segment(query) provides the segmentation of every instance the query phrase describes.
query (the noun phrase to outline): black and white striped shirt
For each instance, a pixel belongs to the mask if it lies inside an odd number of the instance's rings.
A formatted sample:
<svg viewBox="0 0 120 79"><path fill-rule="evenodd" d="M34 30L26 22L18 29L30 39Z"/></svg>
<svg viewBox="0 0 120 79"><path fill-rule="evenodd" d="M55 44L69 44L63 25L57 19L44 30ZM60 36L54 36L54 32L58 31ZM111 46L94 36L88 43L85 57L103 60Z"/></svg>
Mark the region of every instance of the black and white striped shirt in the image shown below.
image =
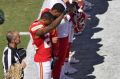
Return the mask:
<svg viewBox="0 0 120 79"><path fill-rule="evenodd" d="M4 69L4 73L5 73L9 70L10 66L16 63L16 62L20 62L19 61L16 55L17 49L9 47L8 45L7 48L6 46L3 52L3 56L2 61Z"/></svg>

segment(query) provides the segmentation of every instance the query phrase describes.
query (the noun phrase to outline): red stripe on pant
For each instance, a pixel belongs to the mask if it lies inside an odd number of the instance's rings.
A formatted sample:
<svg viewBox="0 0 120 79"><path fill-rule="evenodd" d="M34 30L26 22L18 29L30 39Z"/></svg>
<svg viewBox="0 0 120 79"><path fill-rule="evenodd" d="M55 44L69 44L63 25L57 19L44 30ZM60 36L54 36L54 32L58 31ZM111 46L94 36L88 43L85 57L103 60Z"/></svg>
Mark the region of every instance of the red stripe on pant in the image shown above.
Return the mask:
<svg viewBox="0 0 120 79"><path fill-rule="evenodd" d="M43 67L41 62L39 63L40 67L40 79L43 79Z"/></svg>
<svg viewBox="0 0 120 79"><path fill-rule="evenodd" d="M60 78L60 74L62 66L63 65L65 60L68 47L68 43L69 45L68 41L68 37L64 37L66 38L59 38L58 40L59 44L59 48L58 59L55 64L53 71L52 70L53 79L59 79Z"/></svg>

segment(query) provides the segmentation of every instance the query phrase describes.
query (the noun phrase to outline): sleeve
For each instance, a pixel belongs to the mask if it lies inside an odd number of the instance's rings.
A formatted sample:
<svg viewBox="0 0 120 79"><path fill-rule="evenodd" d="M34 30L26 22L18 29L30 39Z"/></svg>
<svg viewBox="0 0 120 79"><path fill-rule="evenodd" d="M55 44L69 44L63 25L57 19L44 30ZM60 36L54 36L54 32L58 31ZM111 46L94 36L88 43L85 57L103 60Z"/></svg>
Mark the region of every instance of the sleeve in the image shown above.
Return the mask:
<svg viewBox="0 0 120 79"><path fill-rule="evenodd" d="M10 70L10 67L12 63L12 53L10 49L6 50L4 53L4 55L3 60L4 58L3 64L5 68L6 72L9 68Z"/></svg>
<svg viewBox="0 0 120 79"><path fill-rule="evenodd" d="M50 32L51 39L53 37L57 37L57 31L58 30L54 29Z"/></svg>
<svg viewBox="0 0 120 79"><path fill-rule="evenodd" d="M34 34L37 30L45 28L44 27L42 24L38 24L40 25L37 25L31 28L31 32L34 32Z"/></svg>

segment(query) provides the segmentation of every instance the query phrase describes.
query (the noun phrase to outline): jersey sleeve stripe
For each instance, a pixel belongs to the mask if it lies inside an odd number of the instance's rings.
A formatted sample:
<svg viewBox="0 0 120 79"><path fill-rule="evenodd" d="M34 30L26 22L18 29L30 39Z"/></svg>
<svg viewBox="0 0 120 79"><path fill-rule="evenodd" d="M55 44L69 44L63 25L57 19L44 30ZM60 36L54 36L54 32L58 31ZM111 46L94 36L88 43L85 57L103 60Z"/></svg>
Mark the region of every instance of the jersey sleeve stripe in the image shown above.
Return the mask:
<svg viewBox="0 0 120 79"><path fill-rule="evenodd" d="M43 25L38 25L36 26L32 28L31 27L31 31L35 31L41 28L43 28Z"/></svg>

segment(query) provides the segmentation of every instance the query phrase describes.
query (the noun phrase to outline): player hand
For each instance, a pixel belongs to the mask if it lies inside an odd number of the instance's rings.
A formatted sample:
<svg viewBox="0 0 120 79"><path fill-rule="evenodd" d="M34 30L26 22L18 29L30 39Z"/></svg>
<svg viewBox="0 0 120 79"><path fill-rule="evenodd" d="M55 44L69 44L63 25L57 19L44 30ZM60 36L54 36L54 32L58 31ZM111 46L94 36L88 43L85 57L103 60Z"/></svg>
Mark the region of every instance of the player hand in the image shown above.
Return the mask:
<svg viewBox="0 0 120 79"><path fill-rule="evenodd" d="M52 39L52 43L57 43L58 41L58 37L53 37Z"/></svg>
<svg viewBox="0 0 120 79"><path fill-rule="evenodd" d="M63 3L69 2L69 0L62 0L65 2Z"/></svg>

